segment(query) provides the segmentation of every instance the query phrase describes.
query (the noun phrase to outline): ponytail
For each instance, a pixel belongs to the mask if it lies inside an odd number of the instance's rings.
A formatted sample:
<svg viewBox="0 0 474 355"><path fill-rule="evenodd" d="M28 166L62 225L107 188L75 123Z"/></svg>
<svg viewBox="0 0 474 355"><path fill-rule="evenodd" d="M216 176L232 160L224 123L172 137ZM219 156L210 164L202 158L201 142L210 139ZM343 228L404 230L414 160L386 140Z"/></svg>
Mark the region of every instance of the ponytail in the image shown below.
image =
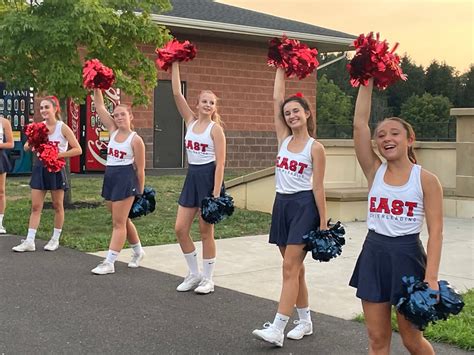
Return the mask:
<svg viewBox="0 0 474 355"><path fill-rule="evenodd" d="M216 105L216 109L212 115L211 118L211 120L220 126L223 127L224 124L221 118L221 117L217 111L217 104L218 98L216 94L213 91L209 90L203 90L199 93L198 98L198 104L199 102L200 96L205 93L207 93L212 95L215 97Z"/></svg>

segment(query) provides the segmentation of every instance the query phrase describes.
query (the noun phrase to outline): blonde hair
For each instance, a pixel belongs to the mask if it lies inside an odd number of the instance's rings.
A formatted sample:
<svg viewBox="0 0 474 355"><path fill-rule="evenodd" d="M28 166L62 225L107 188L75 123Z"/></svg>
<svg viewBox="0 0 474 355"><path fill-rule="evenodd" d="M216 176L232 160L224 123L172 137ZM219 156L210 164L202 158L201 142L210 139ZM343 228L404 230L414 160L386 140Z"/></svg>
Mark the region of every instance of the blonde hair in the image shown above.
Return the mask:
<svg viewBox="0 0 474 355"><path fill-rule="evenodd" d="M223 123L221 117L217 111L217 104L218 98L216 94L213 91L209 90L203 90L199 93L198 98L198 102L199 104L199 100L202 94L210 94L214 96L215 97L216 105L216 109L211 116L211 120L215 122L217 124L221 126L223 126Z"/></svg>

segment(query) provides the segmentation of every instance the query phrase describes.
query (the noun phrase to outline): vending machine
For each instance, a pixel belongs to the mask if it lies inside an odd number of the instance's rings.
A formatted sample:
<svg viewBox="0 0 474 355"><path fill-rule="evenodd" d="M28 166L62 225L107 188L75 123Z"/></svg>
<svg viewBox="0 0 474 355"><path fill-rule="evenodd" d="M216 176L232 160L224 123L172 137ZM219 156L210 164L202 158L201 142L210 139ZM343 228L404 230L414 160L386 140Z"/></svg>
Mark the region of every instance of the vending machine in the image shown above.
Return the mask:
<svg viewBox="0 0 474 355"><path fill-rule="evenodd" d="M33 119L34 113L34 93L32 87L28 90L7 90L5 84L0 81L0 115L8 119L11 123L13 133L14 147L6 152L12 164L13 168L11 174L31 173L32 167L32 156L31 152L25 152L23 146L26 141L26 137L24 133L25 126Z"/></svg>
<svg viewBox="0 0 474 355"><path fill-rule="evenodd" d="M74 157L70 159L71 173L99 172L105 170L109 137L109 133L101 122L95 109L92 93L86 97L85 104L79 105L68 99L67 107L68 124L72 129L82 148L83 154L78 157ZM114 109L120 102L120 89L111 88L103 93L106 106L109 112L112 113Z"/></svg>

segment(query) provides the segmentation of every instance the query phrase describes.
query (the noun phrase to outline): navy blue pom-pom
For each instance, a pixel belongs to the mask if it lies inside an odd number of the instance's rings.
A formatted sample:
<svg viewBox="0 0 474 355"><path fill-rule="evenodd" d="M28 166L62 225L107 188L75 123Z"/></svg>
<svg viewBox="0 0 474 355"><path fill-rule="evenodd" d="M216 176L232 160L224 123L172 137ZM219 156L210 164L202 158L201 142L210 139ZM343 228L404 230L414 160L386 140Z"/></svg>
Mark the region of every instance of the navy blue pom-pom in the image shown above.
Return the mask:
<svg viewBox="0 0 474 355"><path fill-rule="evenodd" d="M437 303L437 297L440 292L430 289L427 283L421 281L413 276L403 276L402 281L404 289L404 296L400 298L396 306L397 310L408 320L416 326L420 330L424 330L430 322L435 322L438 318L437 312L435 307Z"/></svg>
<svg viewBox="0 0 474 355"><path fill-rule="evenodd" d="M204 198L201 204L201 215L204 221L210 224L215 224L221 221L227 217L232 215L234 211L234 206L233 199L229 194L224 194L217 198L211 197L213 196Z"/></svg>
<svg viewBox="0 0 474 355"><path fill-rule="evenodd" d="M134 219L148 214L154 211L156 207L156 202L155 197L156 193L154 189L150 187L145 187L142 195L135 196L135 199L129 213L129 218Z"/></svg>
<svg viewBox="0 0 474 355"><path fill-rule="evenodd" d="M427 283L423 282L412 276L408 277L404 276L402 280L406 295L402 296L396 306L399 312L405 316L405 318L417 326L419 330L424 330L430 322L434 323L440 320L446 320L450 314L458 314L465 305L459 292L450 285L447 281L442 280L438 281L439 291L431 290Z"/></svg>
<svg viewBox="0 0 474 355"><path fill-rule="evenodd" d="M445 280L441 280L438 282L439 288L440 298L439 302L435 307L438 313L438 318L441 319L446 320L449 316L451 314L455 315L461 312L464 306L464 303L461 294Z"/></svg>
<svg viewBox="0 0 474 355"><path fill-rule="evenodd" d="M320 230L318 227L316 230L312 230L307 234L302 237L305 244L304 250L311 251L313 259L318 260L321 262L327 262L331 259L336 257L342 253L342 247L345 243L345 237L344 239L345 232L344 228L339 220L335 225L331 226L328 230Z"/></svg>

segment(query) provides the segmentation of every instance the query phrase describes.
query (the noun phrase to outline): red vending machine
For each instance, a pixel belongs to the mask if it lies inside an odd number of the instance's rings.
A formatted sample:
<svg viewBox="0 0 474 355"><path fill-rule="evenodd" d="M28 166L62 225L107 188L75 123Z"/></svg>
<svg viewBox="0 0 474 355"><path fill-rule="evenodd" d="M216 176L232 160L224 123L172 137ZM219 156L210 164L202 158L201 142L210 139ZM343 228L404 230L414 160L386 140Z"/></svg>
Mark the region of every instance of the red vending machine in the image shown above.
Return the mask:
<svg viewBox="0 0 474 355"><path fill-rule="evenodd" d="M107 147L109 139L109 133L101 122L96 112L92 94L86 97L86 101L84 105L78 105L71 100L68 100L68 124L72 129L82 148L83 154L78 157L74 157L70 159L71 172L75 173L94 172L105 171L107 152ZM108 110L111 114L114 109L120 102L120 89L112 88L104 92L104 99Z"/></svg>

